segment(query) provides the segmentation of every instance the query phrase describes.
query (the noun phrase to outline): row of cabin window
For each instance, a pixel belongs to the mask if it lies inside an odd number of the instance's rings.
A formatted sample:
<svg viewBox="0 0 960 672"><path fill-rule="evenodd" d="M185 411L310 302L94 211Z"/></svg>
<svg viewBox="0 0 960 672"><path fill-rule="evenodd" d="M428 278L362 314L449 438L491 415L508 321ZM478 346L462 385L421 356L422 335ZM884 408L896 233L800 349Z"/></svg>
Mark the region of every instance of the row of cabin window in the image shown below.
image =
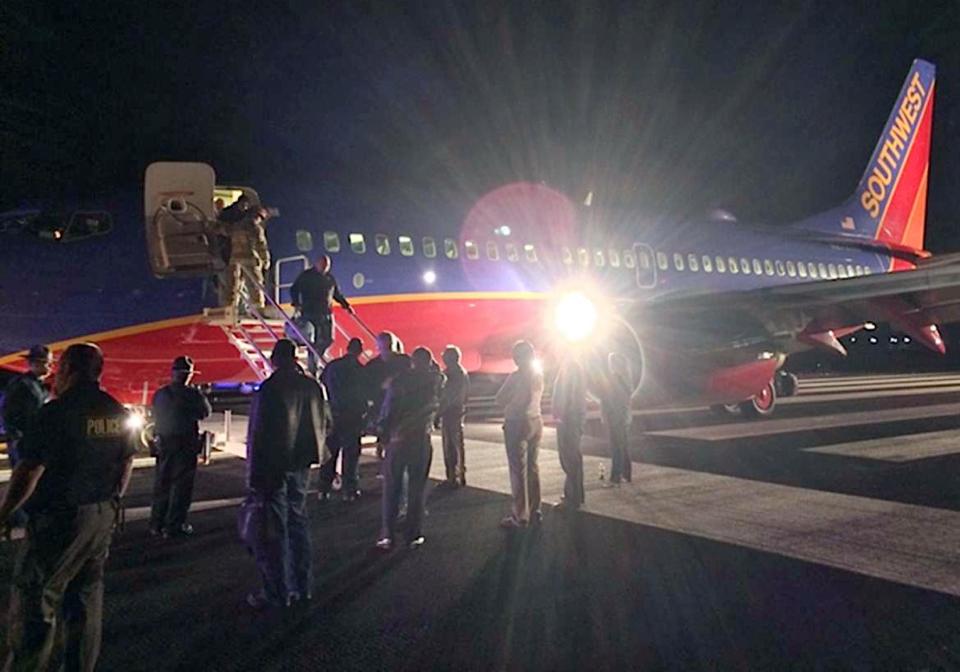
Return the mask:
<svg viewBox="0 0 960 672"><path fill-rule="evenodd" d="M582 247L576 249L576 258L579 265L601 267L608 264L615 268L622 266L632 269L636 267L636 258L631 250L610 249L606 251L598 248L592 250ZM527 262L538 263L537 247L529 243L521 245L510 242L504 242L504 256L508 261L517 262L523 257ZM350 249L357 254L365 254L367 249L366 235L362 233L351 233L347 236ZM373 234L374 249L378 255L385 256L391 254L391 238L385 234ZM324 247L327 252L336 253L342 251L339 232L324 231ZM400 234L397 239L399 253L403 256L414 256L416 252L414 238ZM424 257L433 258L439 255L440 242L432 237L423 237L421 250ZM442 241L443 256L449 259L457 259L460 255L460 246L457 240L445 237ZM297 244L300 251L309 252L313 247L311 232L302 230L297 232ZM474 241L468 240L463 243L464 257L475 261L480 258L480 245ZM500 247L496 241L488 241L485 246L487 259L495 261L500 259ZM574 252L563 246L561 253L563 263L570 265L574 264Z"/></svg>
<svg viewBox="0 0 960 672"><path fill-rule="evenodd" d="M819 262L787 261L751 258L753 259L731 257L674 253L672 256L673 270L711 273L715 271L719 273L746 274L822 279L832 279L862 276L871 274L869 267L858 264L840 264ZM670 259L667 253L659 251L655 253L657 266L662 271L670 270ZM649 269L652 262L648 253L641 250L639 254L640 268Z"/></svg>

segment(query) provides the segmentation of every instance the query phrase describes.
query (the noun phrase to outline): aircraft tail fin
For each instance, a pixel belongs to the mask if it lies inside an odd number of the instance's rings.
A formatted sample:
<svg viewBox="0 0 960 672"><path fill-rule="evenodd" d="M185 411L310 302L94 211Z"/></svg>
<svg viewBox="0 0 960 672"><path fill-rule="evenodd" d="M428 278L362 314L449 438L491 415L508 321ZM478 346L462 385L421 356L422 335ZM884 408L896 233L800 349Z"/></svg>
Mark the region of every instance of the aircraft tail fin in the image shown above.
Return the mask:
<svg viewBox="0 0 960 672"><path fill-rule="evenodd" d="M854 194L840 207L798 223L799 227L828 234L869 238L895 247L923 250L935 77L935 65L917 58L913 63L878 143Z"/></svg>

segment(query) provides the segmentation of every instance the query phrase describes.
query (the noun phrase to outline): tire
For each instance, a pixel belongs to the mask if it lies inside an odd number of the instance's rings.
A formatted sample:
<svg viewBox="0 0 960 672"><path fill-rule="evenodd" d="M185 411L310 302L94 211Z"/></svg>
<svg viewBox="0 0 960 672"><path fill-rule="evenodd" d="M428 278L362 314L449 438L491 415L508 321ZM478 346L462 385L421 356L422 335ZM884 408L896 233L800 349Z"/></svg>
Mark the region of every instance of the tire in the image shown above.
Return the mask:
<svg viewBox="0 0 960 672"><path fill-rule="evenodd" d="M773 414L776 404L777 395L776 386L772 378L765 386L762 391L747 401L740 403L740 410L743 416L749 418L754 419L768 417Z"/></svg>
<svg viewBox="0 0 960 672"><path fill-rule="evenodd" d="M781 398L786 397L790 397L796 395L798 387L798 379L794 374L780 369L775 375L775 381L777 396Z"/></svg>

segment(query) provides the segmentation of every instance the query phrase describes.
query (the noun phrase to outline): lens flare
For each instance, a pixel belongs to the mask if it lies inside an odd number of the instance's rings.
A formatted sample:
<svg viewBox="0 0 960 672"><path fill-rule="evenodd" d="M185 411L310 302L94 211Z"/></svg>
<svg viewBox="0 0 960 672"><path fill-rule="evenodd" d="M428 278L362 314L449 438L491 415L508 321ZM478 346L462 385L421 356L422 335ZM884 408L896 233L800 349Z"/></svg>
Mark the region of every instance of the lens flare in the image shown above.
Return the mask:
<svg viewBox="0 0 960 672"><path fill-rule="evenodd" d="M125 423L127 429L133 431L139 431L145 426L145 420L144 415L137 411L131 411L127 416Z"/></svg>
<svg viewBox="0 0 960 672"><path fill-rule="evenodd" d="M564 295L557 303L554 312L554 325L561 335L569 341L574 342L580 342L591 336L596 328L598 316L597 308L589 298L579 291Z"/></svg>

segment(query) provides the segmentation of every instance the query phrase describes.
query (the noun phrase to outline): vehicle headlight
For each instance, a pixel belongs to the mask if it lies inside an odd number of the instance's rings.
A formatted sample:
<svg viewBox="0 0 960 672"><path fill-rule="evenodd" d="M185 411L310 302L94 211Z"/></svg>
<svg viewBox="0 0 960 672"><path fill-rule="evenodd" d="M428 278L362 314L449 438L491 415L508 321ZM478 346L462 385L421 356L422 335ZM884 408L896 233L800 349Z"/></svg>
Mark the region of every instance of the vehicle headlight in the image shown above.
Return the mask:
<svg viewBox="0 0 960 672"><path fill-rule="evenodd" d="M135 431L141 430L145 425L145 417L140 411L130 411L125 421L125 425L128 430Z"/></svg>

